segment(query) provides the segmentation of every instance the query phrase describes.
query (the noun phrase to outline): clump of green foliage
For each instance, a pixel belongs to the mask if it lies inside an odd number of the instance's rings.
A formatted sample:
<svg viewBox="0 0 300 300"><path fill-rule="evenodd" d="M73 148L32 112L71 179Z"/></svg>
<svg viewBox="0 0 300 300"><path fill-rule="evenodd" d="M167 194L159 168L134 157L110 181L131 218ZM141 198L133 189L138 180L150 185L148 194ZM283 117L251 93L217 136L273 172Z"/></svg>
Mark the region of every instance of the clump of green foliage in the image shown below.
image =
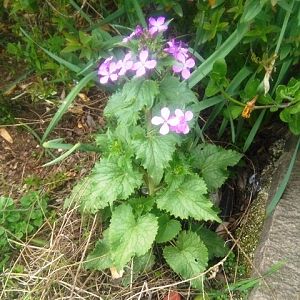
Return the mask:
<svg viewBox="0 0 300 300"><path fill-rule="evenodd" d="M27 238L31 234L32 234L43 224L47 211L47 202L48 200L46 196L42 196L37 192L27 192L16 204L14 200L9 197L1 196L0 199L0 269L4 268L9 260L14 249L18 249L20 247L13 241L18 241Z"/></svg>

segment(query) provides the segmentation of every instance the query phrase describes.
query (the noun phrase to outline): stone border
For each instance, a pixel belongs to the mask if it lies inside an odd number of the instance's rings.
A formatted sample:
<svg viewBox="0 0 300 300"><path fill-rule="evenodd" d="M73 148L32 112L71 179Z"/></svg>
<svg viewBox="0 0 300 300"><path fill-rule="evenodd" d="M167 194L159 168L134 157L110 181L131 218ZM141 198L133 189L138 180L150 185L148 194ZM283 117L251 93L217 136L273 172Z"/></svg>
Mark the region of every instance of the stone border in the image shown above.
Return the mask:
<svg viewBox="0 0 300 300"><path fill-rule="evenodd" d="M252 273L254 278L268 271L276 263L281 262L285 262L284 266L277 271L263 278L259 286L255 287L251 292L248 298L250 300L267 300L271 299L282 300L300 300L300 156L298 152L298 156L293 169L290 180L280 201L272 215L266 219L257 249L256 249L253 262L256 270ZM272 181L268 199L268 203L272 200L286 172L295 149L297 141L297 137L293 137L288 140L286 149L278 161Z"/></svg>

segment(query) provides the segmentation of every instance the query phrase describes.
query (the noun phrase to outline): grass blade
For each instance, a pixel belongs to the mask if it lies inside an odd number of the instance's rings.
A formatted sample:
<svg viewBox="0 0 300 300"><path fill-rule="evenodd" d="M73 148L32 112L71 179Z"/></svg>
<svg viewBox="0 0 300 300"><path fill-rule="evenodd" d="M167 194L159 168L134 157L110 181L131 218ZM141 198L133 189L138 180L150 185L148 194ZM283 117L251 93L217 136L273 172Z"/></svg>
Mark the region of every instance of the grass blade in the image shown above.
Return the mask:
<svg viewBox="0 0 300 300"><path fill-rule="evenodd" d="M253 140L263 120L263 118L266 112L266 109L265 109L261 111L260 114L256 120L254 125L251 130L244 144L243 151L244 152L246 152L252 143Z"/></svg>
<svg viewBox="0 0 300 300"><path fill-rule="evenodd" d="M74 147L74 145L72 144L67 143L63 143L64 138L60 138L52 140L43 143L43 147L45 148L54 149L59 149L68 150ZM99 152L99 148L93 145L89 144L80 144L80 145L77 149L81 151L86 151Z"/></svg>
<svg viewBox="0 0 300 300"><path fill-rule="evenodd" d="M95 78L96 74L95 72L92 72L87 75L73 88L55 114L47 128L42 138L41 142L44 142L45 140L60 120L71 104L72 102L78 94L89 82Z"/></svg>
<svg viewBox="0 0 300 300"><path fill-rule="evenodd" d="M41 166L44 167L45 167L53 165L63 160L79 148L81 144L79 143L76 144L70 149L64 153L60 156L53 160Z"/></svg>
<svg viewBox="0 0 300 300"><path fill-rule="evenodd" d="M280 200L285 190L291 175L294 165L296 161L297 156L300 146L300 137L299 137L292 157L286 173L281 183L280 184L278 189L276 193L270 203L267 207L266 211L266 215L267 217L270 216L270 215L276 207Z"/></svg>
<svg viewBox="0 0 300 300"><path fill-rule="evenodd" d="M203 100L196 105L198 110L200 111L204 110L221 102L225 100L220 96L216 96L214 97L208 98Z"/></svg>
<svg viewBox="0 0 300 300"><path fill-rule="evenodd" d="M20 30L27 38L41 49L48 55L62 65L63 65L72 71L77 73L81 71L81 69L80 67L69 62L60 57L44 48L41 46L31 38L27 32L22 28L20 28Z"/></svg>
<svg viewBox="0 0 300 300"><path fill-rule="evenodd" d="M217 59L221 58L225 58L235 47L241 40L247 32L249 27L249 24L239 24L237 28L227 39L213 54L192 73L190 78L188 79L189 87L193 87L194 86L202 80L212 69L214 63Z"/></svg>
<svg viewBox="0 0 300 300"><path fill-rule="evenodd" d="M133 5L137 15L139 19L139 21L144 28L147 28L147 24L143 13L140 5L138 1L136 0L131 0L131 1Z"/></svg>

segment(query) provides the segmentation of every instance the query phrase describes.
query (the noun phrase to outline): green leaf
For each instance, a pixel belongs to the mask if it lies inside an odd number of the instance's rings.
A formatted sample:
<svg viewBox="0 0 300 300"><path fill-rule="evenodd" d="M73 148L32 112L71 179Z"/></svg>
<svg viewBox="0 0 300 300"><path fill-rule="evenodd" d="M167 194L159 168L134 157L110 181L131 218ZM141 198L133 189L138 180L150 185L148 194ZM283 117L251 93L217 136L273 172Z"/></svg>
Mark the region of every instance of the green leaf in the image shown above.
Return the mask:
<svg viewBox="0 0 300 300"><path fill-rule="evenodd" d="M267 0L262 1L254 0L247 0L245 4L244 11L240 21L242 23L246 23L250 21L255 18L257 14L259 14L263 7L266 1Z"/></svg>
<svg viewBox="0 0 300 300"><path fill-rule="evenodd" d="M134 191L137 188L142 184L142 174L133 169L131 162L128 158L120 157L119 160L111 160L104 158L98 163L95 166L91 175L86 179L81 182L74 188L72 193L65 203L65 207L69 205L74 200L80 203L83 209L84 210L93 213L97 212L100 209L104 208L117 199L127 199Z"/></svg>
<svg viewBox="0 0 300 300"><path fill-rule="evenodd" d="M300 134L300 113L295 114L291 115L291 119L288 124L289 126L289 128L293 134L298 135Z"/></svg>
<svg viewBox="0 0 300 300"><path fill-rule="evenodd" d="M202 227L195 230L196 232L204 243L208 250L208 254L209 260L210 260L215 257L224 257L227 253L229 250L225 243L225 241L218 235L215 232L208 229L204 227Z"/></svg>
<svg viewBox="0 0 300 300"><path fill-rule="evenodd" d="M242 155L235 151L223 149L222 147L216 146L212 144L204 144L194 149L196 150L192 153L193 166L198 169L199 169L206 183L209 190L214 190L220 187L224 183L228 176L227 166L234 166L241 159Z"/></svg>
<svg viewBox="0 0 300 300"><path fill-rule="evenodd" d="M227 66L226 62L224 58L218 58L214 63L212 68L212 72L211 77L215 80L219 80L224 77L226 76L227 70Z"/></svg>
<svg viewBox="0 0 300 300"><path fill-rule="evenodd" d="M151 108L153 105L155 97L157 96L159 92L157 82L150 80L137 79L129 81L125 84L122 90L116 93L111 96L103 113L108 117L112 117L113 116L117 118L119 124L128 125L132 124L136 124L139 116L139 113L144 107Z"/></svg>
<svg viewBox="0 0 300 300"><path fill-rule="evenodd" d="M183 231L179 235L177 240L174 246L168 246L164 248L163 253L164 257L169 265L174 271L185 279L189 279L195 277L199 275L206 269L208 261L208 252L204 244L196 233ZM199 276L198 278L191 281L192 286L196 288L202 288L202 276Z"/></svg>
<svg viewBox="0 0 300 300"><path fill-rule="evenodd" d="M219 84L218 86L215 81L215 80L211 78L209 81L207 86L205 90L205 94L207 97L211 97L218 93L220 90Z"/></svg>
<svg viewBox="0 0 300 300"><path fill-rule="evenodd" d="M244 108L244 107L238 105L230 104L224 109L223 114L224 116L228 121L231 117L233 120L237 118L241 115Z"/></svg>
<svg viewBox="0 0 300 300"><path fill-rule="evenodd" d="M109 245L111 252L111 257L113 262L113 266L120 270L127 264L134 255L140 256L145 254L151 247L155 239L158 229L157 218L153 215L149 213L139 217L136 220L130 205L123 204L115 209L112 214L111 223L108 232Z"/></svg>
<svg viewBox="0 0 300 300"><path fill-rule="evenodd" d="M159 194L156 200L158 208L162 210L165 210L176 217L183 219L187 219L191 217L197 220L205 220L203 221L214 220L220 222L216 212L212 209L213 203L205 196L207 193L207 188L205 183L203 179L196 175L190 175L182 178L180 183L178 177L163 191Z"/></svg>
<svg viewBox="0 0 300 300"><path fill-rule="evenodd" d="M178 104L179 102L182 107L179 108L184 108L189 105L194 103L198 103L197 97L195 95L193 91L189 88L188 88L186 84L181 84L181 83L178 78L176 78L172 76L167 76L162 80L160 84L159 91L160 105L163 106L167 106L172 108L172 106L178 108Z"/></svg>
<svg viewBox="0 0 300 300"><path fill-rule="evenodd" d="M99 240L96 244L94 250L88 255L84 264L85 268L87 269L100 270L98 271L103 270L112 266L113 266L113 262L110 258L110 251L109 247L107 243L107 239L104 238L103 240Z"/></svg>
<svg viewBox="0 0 300 300"><path fill-rule="evenodd" d="M137 159L140 159L142 164L156 183L159 183L164 173L164 169L168 166L174 152L176 148L176 138L171 134L163 136L164 135L153 134L149 133L148 135L144 135L139 137L132 142L134 147Z"/></svg>
<svg viewBox="0 0 300 300"><path fill-rule="evenodd" d="M179 221L172 219L171 219L166 215L162 215L158 220L159 229L156 238L156 242L161 243L163 243L171 240L177 236L177 235L181 230L181 225Z"/></svg>
<svg viewBox="0 0 300 300"><path fill-rule="evenodd" d="M130 263L130 268L125 269L125 273L123 276L122 280L122 284L126 286L127 285L134 281L141 275L148 272L151 272L155 262L155 257L151 250L145 254L141 256L137 257L133 257L132 262L132 266Z"/></svg>

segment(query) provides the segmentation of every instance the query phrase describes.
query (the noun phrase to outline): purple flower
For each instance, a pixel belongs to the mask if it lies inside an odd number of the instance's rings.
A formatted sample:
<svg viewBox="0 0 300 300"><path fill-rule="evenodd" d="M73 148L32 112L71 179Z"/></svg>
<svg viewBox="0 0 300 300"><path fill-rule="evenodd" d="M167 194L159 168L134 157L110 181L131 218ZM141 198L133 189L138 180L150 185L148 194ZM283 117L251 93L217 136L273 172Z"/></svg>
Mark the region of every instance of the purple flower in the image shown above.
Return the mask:
<svg viewBox="0 0 300 300"><path fill-rule="evenodd" d="M175 116L178 121L178 124L170 127L170 130L174 132L179 133L187 134L190 130L190 129L187 122L193 119L193 113L190 111L186 111L185 113L181 110L180 109L176 109L175 112Z"/></svg>
<svg viewBox="0 0 300 300"><path fill-rule="evenodd" d="M170 117L170 112L169 108L165 107L161 109L161 117L159 116L155 116L151 119L151 123L154 125L162 125L160 128L160 134L165 135L169 133L171 125L172 126L177 126L179 123L179 119L173 116Z"/></svg>
<svg viewBox="0 0 300 300"><path fill-rule="evenodd" d="M179 41L175 41L175 39L172 39L168 42L167 43L168 47L164 49L164 51L170 54L174 57L175 57L176 59L179 54L183 54L186 58L188 55L188 49L183 47L184 46L186 46L183 42Z"/></svg>
<svg viewBox="0 0 300 300"><path fill-rule="evenodd" d="M132 38L136 37L140 37L143 33L143 28L139 25L137 25L134 31L128 36L124 38L123 38L122 42L125 43L126 43L132 39Z"/></svg>
<svg viewBox="0 0 300 300"><path fill-rule="evenodd" d="M190 76L190 69L194 67L195 66L195 62L193 58L188 58L183 55L182 53L178 54L177 59L178 61L172 68L175 73L181 73L182 78L184 79L188 79Z"/></svg>
<svg viewBox="0 0 300 300"><path fill-rule="evenodd" d="M98 71L98 75L100 75L100 71L101 72L104 70L108 70L111 60L112 62L113 56L110 57L106 59L105 60L99 67Z"/></svg>
<svg viewBox="0 0 300 300"><path fill-rule="evenodd" d="M100 78L100 83L103 84L107 83L109 80L114 81L115 81L118 79L118 75L117 74L118 68L116 63L111 61L112 57L103 62L100 66L98 72L98 74Z"/></svg>
<svg viewBox="0 0 300 300"><path fill-rule="evenodd" d="M150 17L149 20L149 32L152 37L155 33L157 33L162 32L167 30L168 28L168 27L165 23L165 17L159 17L156 19L152 17Z"/></svg>
<svg viewBox="0 0 300 300"><path fill-rule="evenodd" d="M133 67L132 55L130 51L129 53L127 53L123 59L124 60L119 60L117 63L117 68L121 70L118 73L119 76L121 76L123 75L129 70Z"/></svg>
<svg viewBox="0 0 300 300"><path fill-rule="evenodd" d="M146 69L153 69L155 68L157 63L156 60L148 60L148 56L149 54L147 50L142 50L139 55L139 60L141 60L133 64L132 70L136 71L136 77L139 77L145 74L146 73Z"/></svg>

